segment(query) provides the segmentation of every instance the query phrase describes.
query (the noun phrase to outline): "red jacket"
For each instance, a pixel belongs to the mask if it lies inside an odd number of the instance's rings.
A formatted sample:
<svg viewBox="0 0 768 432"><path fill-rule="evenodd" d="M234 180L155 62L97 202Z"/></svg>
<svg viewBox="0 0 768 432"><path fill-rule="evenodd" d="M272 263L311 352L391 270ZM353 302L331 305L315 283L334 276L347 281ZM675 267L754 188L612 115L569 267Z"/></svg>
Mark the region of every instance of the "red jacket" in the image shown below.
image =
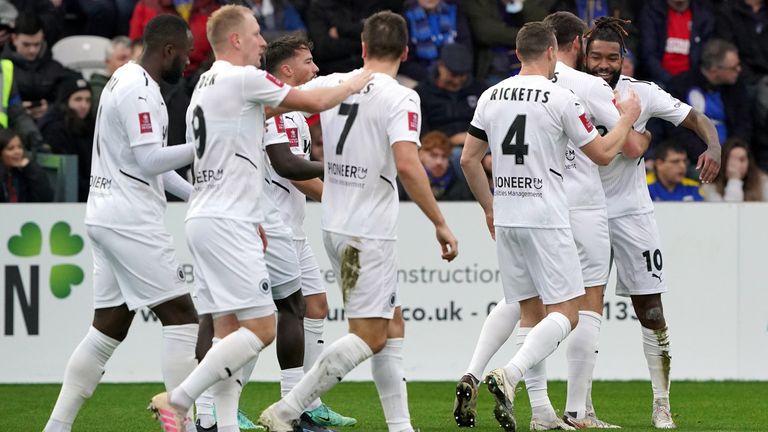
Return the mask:
<svg viewBox="0 0 768 432"><path fill-rule="evenodd" d="M190 63L186 70L185 75L195 71L198 67L208 56L211 50L206 34L206 27L208 16L220 6L213 0L195 0L188 24L194 37L193 50L190 56ZM169 14L178 15L172 0L140 0L137 4L131 17L129 34L130 40L137 40L141 38L145 27L150 20L160 14Z"/></svg>

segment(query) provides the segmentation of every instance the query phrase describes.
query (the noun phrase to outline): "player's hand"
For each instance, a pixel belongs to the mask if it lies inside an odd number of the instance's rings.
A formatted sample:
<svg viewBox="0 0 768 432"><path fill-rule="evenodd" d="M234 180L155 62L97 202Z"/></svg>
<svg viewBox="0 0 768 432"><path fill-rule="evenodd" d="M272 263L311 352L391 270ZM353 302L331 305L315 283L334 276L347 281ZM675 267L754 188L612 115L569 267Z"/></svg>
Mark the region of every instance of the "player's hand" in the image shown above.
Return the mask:
<svg viewBox="0 0 768 432"><path fill-rule="evenodd" d="M721 162L721 149L719 148L709 148L699 156L697 163L696 169L700 171L700 181L703 183L711 183L716 177L719 171Z"/></svg>
<svg viewBox="0 0 768 432"><path fill-rule="evenodd" d="M441 246L442 252L441 257L445 260L449 262L453 260L458 254L458 242L447 225L444 224L436 227L436 237Z"/></svg>
<svg viewBox="0 0 768 432"><path fill-rule="evenodd" d="M641 109L640 101L636 93L630 88L626 98L617 102L617 108L622 115L628 117L634 123L640 115ZM615 95L617 101L619 96L618 92L614 92L614 97Z"/></svg>
<svg viewBox="0 0 768 432"><path fill-rule="evenodd" d="M485 215L486 223L491 236L494 241L496 240L495 233L495 228L493 212Z"/></svg>
<svg viewBox="0 0 768 432"><path fill-rule="evenodd" d="M263 245L263 252L266 252L268 243L266 232L261 224L258 224L258 233L260 238L261 238Z"/></svg>
<svg viewBox="0 0 768 432"><path fill-rule="evenodd" d="M357 93L363 89L368 82L372 80L373 76L373 72L371 70L363 69L361 71L353 76L348 80L344 83L347 87L353 94Z"/></svg>

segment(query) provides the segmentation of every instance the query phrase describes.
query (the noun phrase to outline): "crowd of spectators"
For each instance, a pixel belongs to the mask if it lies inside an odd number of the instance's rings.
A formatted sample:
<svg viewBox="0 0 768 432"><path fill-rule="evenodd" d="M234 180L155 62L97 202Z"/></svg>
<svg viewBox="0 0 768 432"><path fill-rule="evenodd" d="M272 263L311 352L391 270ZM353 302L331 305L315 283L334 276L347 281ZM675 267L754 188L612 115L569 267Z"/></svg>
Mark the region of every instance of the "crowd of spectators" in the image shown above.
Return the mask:
<svg viewBox="0 0 768 432"><path fill-rule="evenodd" d="M101 92L116 69L141 54L141 39L145 23L158 14L177 14L188 22L195 41L183 82L176 84L160 83L170 117L168 142L171 146L185 141L184 114L197 79L212 64L212 54L204 31L209 14L225 3L238 3L253 9L267 41L289 32L304 32L314 42L314 59L323 74L348 71L362 66L360 38L363 19L376 11L390 9L406 17L410 39L408 56L400 68L399 81L417 90L422 103L422 160L438 200L472 199L457 160L478 98L485 89L520 70L514 50L515 35L526 22L540 20L553 11L568 10L591 24L599 17L612 16L630 20L623 74L652 81L712 119L724 146L723 167L718 182L700 189L690 165L706 147L693 133L660 121L648 122L654 139L646 156L651 194L657 200L764 200L768 195L764 170L768 170L768 5L766 0L549 0L530 1L514 0L0 0L0 72L4 88L0 128L13 131L13 137L3 136L3 191L0 201L49 201L52 194L22 191L49 189L51 185L18 186L39 171L33 161L39 152L78 156L78 199L87 199L93 131ZM92 35L110 39L102 70L84 74L53 59L52 49L60 39L75 35ZM18 137L25 157L9 164L4 148L14 148ZM311 156L322 159L322 147L314 143ZM319 125L313 125L313 136L320 142Z"/></svg>

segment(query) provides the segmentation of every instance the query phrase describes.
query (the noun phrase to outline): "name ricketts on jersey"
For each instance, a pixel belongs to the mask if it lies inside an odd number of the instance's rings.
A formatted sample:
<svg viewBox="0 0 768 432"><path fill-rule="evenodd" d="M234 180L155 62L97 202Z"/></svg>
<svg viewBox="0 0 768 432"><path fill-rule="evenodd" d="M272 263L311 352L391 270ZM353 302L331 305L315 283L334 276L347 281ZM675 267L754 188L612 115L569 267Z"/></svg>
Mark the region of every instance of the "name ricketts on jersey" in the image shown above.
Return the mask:
<svg viewBox="0 0 768 432"><path fill-rule="evenodd" d="M587 115L579 98L571 92L538 75L520 75L507 79L488 89L481 95L469 130L472 135L488 142L492 153L494 192L494 221L497 226L543 228L569 228L568 205L563 183L564 156L569 139L578 148L593 140L597 136L597 132Z"/></svg>
<svg viewBox="0 0 768 432"><path fill-rule="evenodd" d="M599 171L607 201L608 218L614 218L627 215L643 214L652 212L654 208L649 194L643 158L631 159L620 154L607 166L599 167ZM677 126L686 118L692 108L688 105L675 98L652 82L637 80L622 75L617 83L616 88L622 98L627 96L630 88L636 93L640 101L641 107L641 113L633 128L640 133L645 131L646 124L650 118L661 118Z"/></svg>
<svg viewBox="0 0 768 432"><path fill-rule="evenodd" d="M389 240L396 240L396 225L398 214L399 198L395 182L397 171L391 146L398 142L413 142L420 146L420 99L416 92L400 85L396 80L386 74L376 73L370 83L359 93L349 97L337 107L321 113L325 161L322 226L325 231L365 238ZM329 87L343 82L358 71L343 74L335 74L317 78L306 84L301 88Z"/></svg>

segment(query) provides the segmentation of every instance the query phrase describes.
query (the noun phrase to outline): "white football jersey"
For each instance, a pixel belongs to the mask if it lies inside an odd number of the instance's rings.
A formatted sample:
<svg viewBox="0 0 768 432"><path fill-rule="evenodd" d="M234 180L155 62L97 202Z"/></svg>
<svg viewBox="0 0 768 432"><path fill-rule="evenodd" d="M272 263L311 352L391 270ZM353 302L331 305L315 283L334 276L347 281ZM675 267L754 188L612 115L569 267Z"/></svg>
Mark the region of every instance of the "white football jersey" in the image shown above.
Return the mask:
<svg viewBox="0 0 768 432"><path fill-rule="evenodd" d="M89 195L87 203L85 224L112 228L135 229L150 225L164 227L163 219L166 205L162 176L145 176L138 165L132 151L135 146L160 143L165 147L168 127L168 115L159 86L141 66L130 61L115 72L103 90L97 114L93 144Z"/></svg>
<svg viewBox="0 0 768 432"><path fill-rule="evenodd" d="M280 176L275 172L267 156L269 179L268 194L280 212L283 220L292 230L294 240L302 240L306 239L303 226L305 216L306 196L294 186L291 181ZM299 112L292 112L280 116L276 116L267 120L264 142L265 147L274 144L288 143L293 154L304 159L309 160L311 145L311 139L309 127L303 114Z"/></svg>
<svg viewBox="0 0 768 432"><path fill-rule="evenodd" d="M264 164L263 138L265 126L264 106L278 106L291 88L266 72L251 66L235 66L228 62L219 60L201 78L193 93L186 117L188 139L195 141L196 149L192 172L194 189L190 197L187 218L208 217L235 219L258 223L264 220L261 201L266 168Z"/></svg>
<svg viewBox="0 0 768 432"><path fill-rule="evenodd" d="M594 140L599 134L590 121L579 98L571 92L538 75L519 75L506 79L485 91L480 98L471 123L469 133L488 142L492 153L494 193L494 218L496 226L540 228L569 228L568 205L563 184L564 156L569 139L578 148Z"/></svg>
<svg viewBox="0 0 768 432"><path fill-rule="evenodd" d="M608 217L613 218L622 216L648 213L653 211L653 205L649 194L643 157L631 159L619 153L608 166L598 167L606 197ZM690 111L691 107L675 98L652 82L636 80L622 75L615 86L622 98L626 97L629 89L634 90L640 100L641 108L640 116L634 125L634 129L641 133L645 131L646 124L650 118L657 117L665 120L677 126L686 118Z"/></svg>
<svg viewBox="0 0 768 432"><path fill-rule="evenodd" d="M558 61L552 82L575 93L583 103L588 117L599 133L604 134L613 129L619 120L620 115L614 103L613 91L603 79L576 70ZM569 143L565 155L564 185L570 209L594 209L605 208L606 202L597 165L579 149Z"/></svg>
<svg viewBox="0 0 768 432"><path fill-rule="evenodd" d="M350 96L341 105L320 113L324 144L324 179L322 227L326 231L365 238L388 240L396 240L396 225L399 207L396 179L397 173L391 146L400 141L413 142L420 146L420 99L416 92L401 85L393 78L378 72L360 93ZM314 79L301 88L309 88L335 86L360 70L356 70L345 74L334 74Z"/></svg>

